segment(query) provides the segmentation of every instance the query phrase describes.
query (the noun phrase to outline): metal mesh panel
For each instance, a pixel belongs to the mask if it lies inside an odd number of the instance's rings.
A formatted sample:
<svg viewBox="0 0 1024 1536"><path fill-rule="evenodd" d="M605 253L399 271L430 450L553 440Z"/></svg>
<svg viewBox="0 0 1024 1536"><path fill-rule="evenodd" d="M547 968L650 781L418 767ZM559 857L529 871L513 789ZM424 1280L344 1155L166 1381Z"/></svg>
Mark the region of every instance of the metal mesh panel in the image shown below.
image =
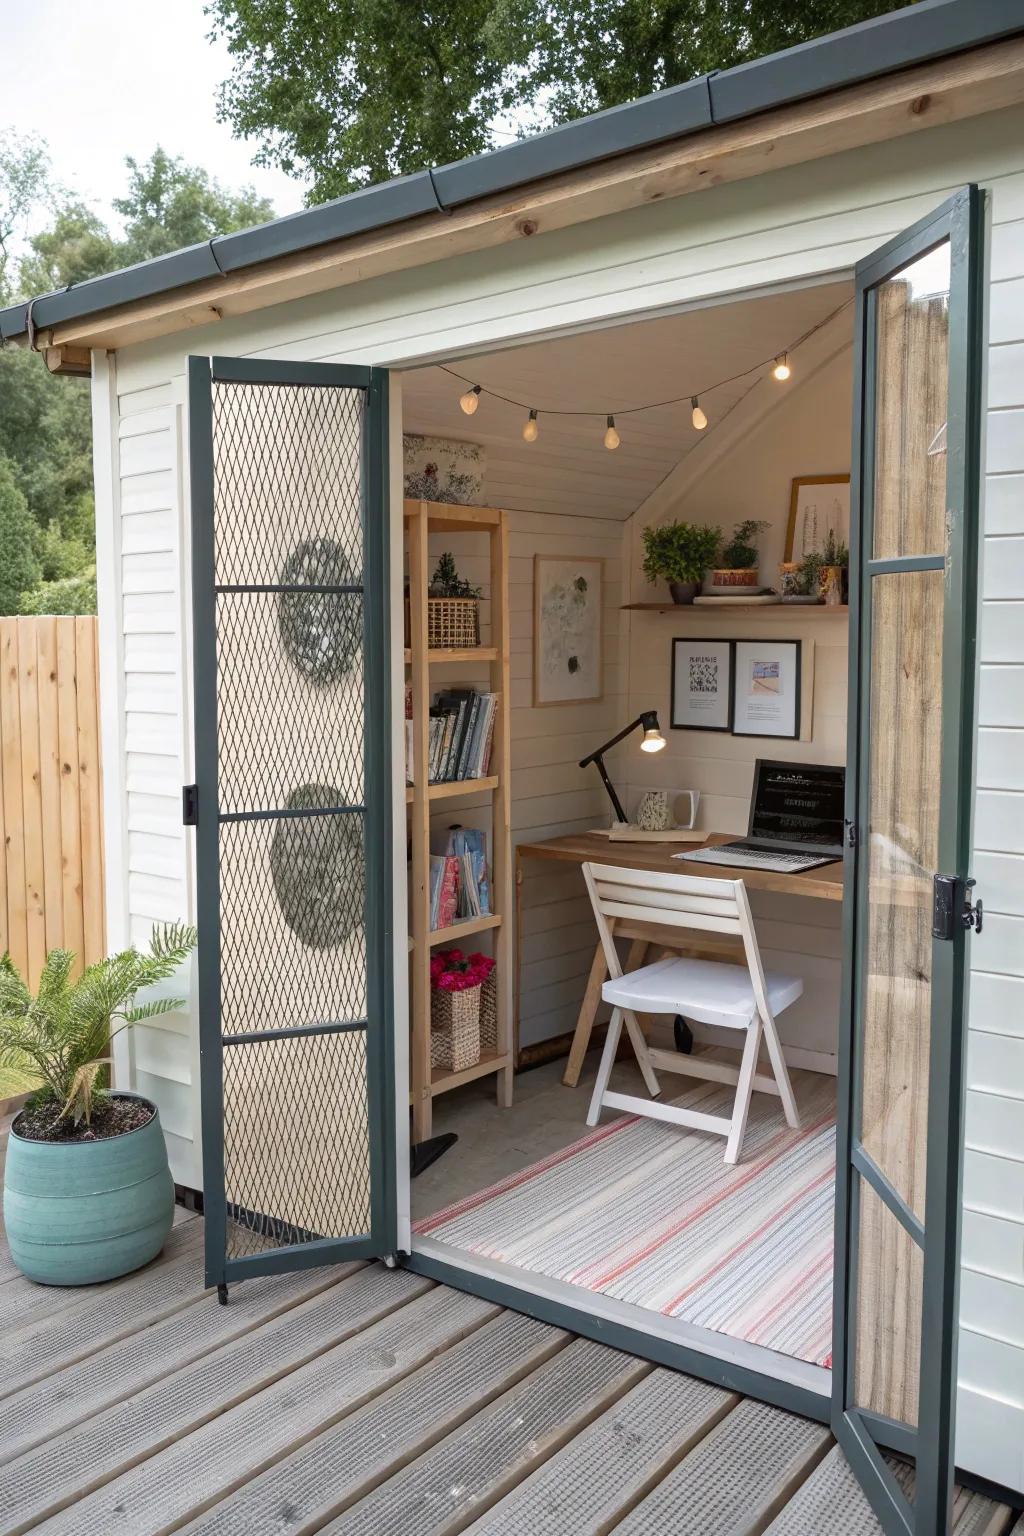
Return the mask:
<svg viewBox="0 0 1024 1536"><path fill-rule="evenodd" d="M225 1049L223 1078L225 1185L229 1214L227 1250L228 1258L264 1251L267 1239L282 1244L302 1243L320 1237L358 1235L370 1230L370 1161L367 1108L366 1036L361 1030L237 1043Z"/></svg>
<svg viewBox="0 0 1024 1536"><path fill-rule="evenodd" d="M371 1229L364 779L363 390L330 386L213 382L214 552L222 1073L226 1256L236 1258L324 1237L359 1237Z"/></svg>
<svg viewBox="0 0 1024 1536"><path fill-rule="evenodd" d="M334 805L360 804L363 799L363 719L364 715L362 597L351 594L218 593L216 612L219 806L222 813L283 808L294 789L311 782L334 786ZM288 634L281 607L284 600L293 604L339 604L342 611L317 623L315 614L305 627L308 649L300 654L323 658L338 674L322 682L304 674L289 655L282 633ZM332 638L331 617L339 619L339 639Z"/></svg>
<svg viewBox="0 0 1024 1536"><path fill-rule="evenodd" d="M328 387L216 382L213 389L215 483L216 487L215 578L217 585L284 585L296 581L295 564L305 546L318 539L341 548L351 564L351 579L359 584L362 572L361 448L364 392ZM300 585L317 585L306 577Z"/></svg>

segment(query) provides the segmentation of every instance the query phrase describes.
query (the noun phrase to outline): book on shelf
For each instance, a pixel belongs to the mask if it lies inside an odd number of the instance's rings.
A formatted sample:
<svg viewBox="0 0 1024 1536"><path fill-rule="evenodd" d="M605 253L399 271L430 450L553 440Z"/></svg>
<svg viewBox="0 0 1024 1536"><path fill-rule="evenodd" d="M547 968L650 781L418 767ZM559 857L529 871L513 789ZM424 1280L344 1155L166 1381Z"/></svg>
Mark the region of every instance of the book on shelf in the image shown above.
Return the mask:
<svg viewBox="0 0 1024 1536"><path fill-rule="evenodd" d="M428 779L431 783L461 781L486 777L489 767L498 699L495 693L480 693L471 689L454 689L439 693L430 709L428 729Z"/></svg>
<svg viewBox="0 0 1024 1536"><path fill-rule="evenodd" d="M486 856L486 836L482 830L455 826L448 831L447 854L459 861L458 917L463 920L491 914L490 890Z"/></svg>
<svg viewBox="0 0 1024 1536"><path fill-rule="evenodd" d="M434 931L452 926L458 914L460 861L457 857L448 855L430 855L430 929Z"/></svg>

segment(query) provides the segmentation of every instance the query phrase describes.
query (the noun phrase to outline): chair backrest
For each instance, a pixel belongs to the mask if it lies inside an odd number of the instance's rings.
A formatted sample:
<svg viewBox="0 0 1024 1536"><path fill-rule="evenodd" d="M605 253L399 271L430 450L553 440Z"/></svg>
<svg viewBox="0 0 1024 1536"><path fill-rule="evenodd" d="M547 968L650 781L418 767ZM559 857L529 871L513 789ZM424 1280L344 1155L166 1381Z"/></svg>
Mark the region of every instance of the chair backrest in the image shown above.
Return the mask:
<svg viewBox="0 0 1024 1536"><path fill-rule="evenodd" d="M591 899L610 977L618 978L623 974L613 935L615 923L620 920L740 936L759 1010L764 1018L770 1017L763 967L743 879L709 878L584 862L583 873Z"/></svg>

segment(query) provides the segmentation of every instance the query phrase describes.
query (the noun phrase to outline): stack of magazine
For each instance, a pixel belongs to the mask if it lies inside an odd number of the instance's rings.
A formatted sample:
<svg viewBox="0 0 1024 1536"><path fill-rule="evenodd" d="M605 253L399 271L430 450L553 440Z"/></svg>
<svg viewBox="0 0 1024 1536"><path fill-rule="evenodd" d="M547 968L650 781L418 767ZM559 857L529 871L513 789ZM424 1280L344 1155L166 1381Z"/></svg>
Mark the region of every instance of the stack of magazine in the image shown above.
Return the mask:
<svg viewBox="0 0 1024 1536"><path fill-rule="evenodd" d="M444 852L430 857L430 928L435 931L475 917L489 915L491 910L485 834L478 829L455 826L448 831Z"/></svg>

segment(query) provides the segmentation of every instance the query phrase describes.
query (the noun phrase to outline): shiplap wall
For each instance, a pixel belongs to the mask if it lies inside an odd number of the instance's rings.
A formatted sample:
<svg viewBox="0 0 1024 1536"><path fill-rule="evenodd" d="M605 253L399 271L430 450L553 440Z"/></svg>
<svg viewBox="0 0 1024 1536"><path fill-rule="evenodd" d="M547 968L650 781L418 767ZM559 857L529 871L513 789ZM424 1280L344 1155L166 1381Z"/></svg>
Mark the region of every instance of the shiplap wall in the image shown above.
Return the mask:
<svg viewBox="0 0 1024 1536"><path fill-rule="evenodd" d="M1024 217L1024 210L998 187L993 191L989 309L989 358L977 758L973 871L985 909L983 935L972 938L961 1296L959 1451L971 1469L1024 1489Z"/></svg>
<svg viewBox="0 0 1024 1536"><path fill-rule="evenodd" d="M616 520L511 510L509 514L511 669L512 844L518 844L606 824L611 813L595 769L579 770L578 760L627 721L621 635L623 526ZM528 1046L573 1028L597 940L580 870L527 861L524 865L520 983L520 1046ZM604 695L600 701L534 709L532 701L534 594L534 555L600 556L604 558L602 654ZM432 560L445 548L454 552L460 571L484 591L481 619L485 641L489 619L487 562L466 536L431 535ZM447 801L431 821L439 839L452 821L489 829L490 817L478 801ZM472 686L475 672L469 663L449 672L433 667L431 682L434 689L444 682Z"/></svg>
<svg viewBox="0 0 1024 1536"><path fill-rule="evenodd" d="M1016 385L1022 377L1020 316L1024 313L1024 109L1012 108L727 186L714 187L569 230L537 233L528 243L437 263L126 349L117 358L121 410L131 416L171 403L170 388L181 388L188 353L215 353L405 365L460 356L516 339L737 293L752 286L823 279L840 272L924 215L964 182L978 181L991 191L993 224L993 339L1006 353L993 352L993 369L1006 369ZM962 1409L958 1429L961 1463L1018 1487L1022 1484L1019 1351L1024 1345L1018 1248L1015 1275L1001 1280L976 1262L965 1274L965 1318L973 1330L969 1308L973 1277L1007 1304L984 1317L989 1332L964 1332ZM973 1088L967 1187L987 1189L978 1158L989 1156L1019 1194L1024 1160L1020 1139L1024 1079L1006 1077L986 1100L986 1123L980 1131L975 1111L981 1091ZM1024 726L1024 694L1019 631L993 700L988 698L994 662L983 677L982 718L1007 720L1011 732ZM167 764L188 750L180 719L163 715L151 749L136 748L135 796L151 793ZM1009 835L985 832L986 794L1021 797L1018 789L986 789L978 802L978 849L1020 850L1019 817L1003 816ZM168 533L180 558L187 510L179 485L172 494ZM120 527L116 472L97 486L99 499L111 505L112 544ZM1006 1129L1005 1150L988 1155L973 1144L979 1135L994 1136L997 1116ZM1011 539L1007 539L989 580L1009 580ZM117 825L106 822L109 853L126 835L125 811ZM183 847L173 862L179 890L186 890L187 861ZM989 529L994 535L998 489L993 478L989 496ZM156 1080L161 1109L176 1083ZM103 706L122 716L124 701L108 693ZM169 850L169 817L159 819L161 847ZM124 783L113 786L108 805L127 800ZM108 898L108 918L128 898L121 892ZM186 654L180 637L172 665L184 669ZM1011 487L1007 515L1020 516L1020 503ZM106 579L115 589L120 569L111 562ZM198 1136L198 1095L192 1095L191 1115ZM1010 1232L1022 1212L1014 1203ZM1000 428L990 433L993 453Z"/></svg>
<svg viewBox="0 0 1024 1536"><path fill-rule="evenodd" d="M681 614L629 613L629 713L656 706L665 728L670 722L670 662L673 637L797 638L813 648L814 673L812 735L807 741L784 741L711 732L666 729L668 747L654 759L633 758L637 780L648 787L701 790L698 825L708 830L746 833L755 759L759 756L806 762L843 763L846 754L847 620L845 612L791 608L731 614L697 607ZM715 459L657 522L680 519L730 528L749 516L771 522L760 540L762 581L772 584L782 555L793 475L849 471L851 435L851 356L844 348L810 377L801 378L796 355L792 383L762 393L767 411L728 453ZM751 904L766 967L804 977L804 996L778 1020L785 1047L807 1051L830 1067L836 1051L840 977L840 904L751 892ZM628 529L631 552L631 601L649 601L666 595L646 582L642 569L642 529L651 520L640 509Z"/></svg>

